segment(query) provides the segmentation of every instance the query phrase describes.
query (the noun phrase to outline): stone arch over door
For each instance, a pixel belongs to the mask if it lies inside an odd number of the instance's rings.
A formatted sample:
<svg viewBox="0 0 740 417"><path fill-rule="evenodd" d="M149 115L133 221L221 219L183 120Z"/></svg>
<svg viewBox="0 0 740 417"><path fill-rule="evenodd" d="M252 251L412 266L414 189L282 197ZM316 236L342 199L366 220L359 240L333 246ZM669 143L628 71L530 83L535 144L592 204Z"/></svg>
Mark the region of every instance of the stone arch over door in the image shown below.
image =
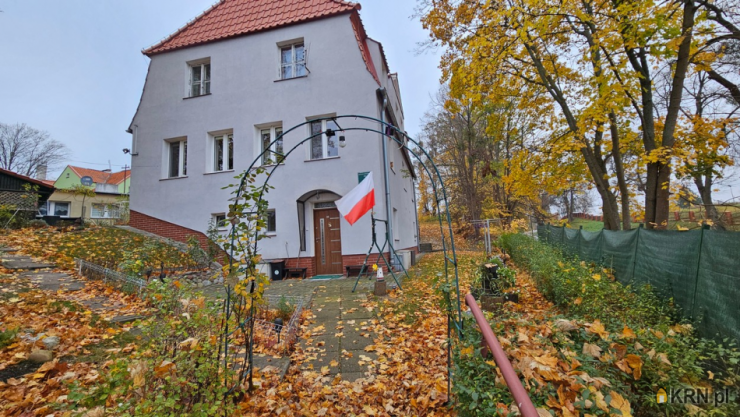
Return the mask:
<svg viewBox="0 0 740 417"><path fill-rule="evenodd" d="M299 234L300 252L307 252L306 236L307 228L305 219L306 215L306 203L312 201L312 199L319 201L325 201L328 196L331 202L342 197L340 195L330 190L322 189L315 189L317 190L312 190L305 193L296 200L297 208Z"/></svg>

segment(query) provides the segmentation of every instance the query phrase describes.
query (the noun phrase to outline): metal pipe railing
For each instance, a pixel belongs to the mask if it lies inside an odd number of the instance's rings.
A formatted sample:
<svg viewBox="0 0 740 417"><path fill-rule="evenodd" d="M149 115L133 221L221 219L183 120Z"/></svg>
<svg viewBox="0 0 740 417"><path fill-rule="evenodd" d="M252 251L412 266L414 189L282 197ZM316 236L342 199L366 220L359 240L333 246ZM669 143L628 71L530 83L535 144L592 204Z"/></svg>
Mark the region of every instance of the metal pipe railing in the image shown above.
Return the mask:
<svg viewBox="0 0 740 417"><path fill-rule="evenodd" d="M490 325L486 319L472 294L466 294L465 299L482 333L484 340L493 356L496 364L499 368L510 391L523 417L538 417L538 413L509 360L501 346Z"/></svg>

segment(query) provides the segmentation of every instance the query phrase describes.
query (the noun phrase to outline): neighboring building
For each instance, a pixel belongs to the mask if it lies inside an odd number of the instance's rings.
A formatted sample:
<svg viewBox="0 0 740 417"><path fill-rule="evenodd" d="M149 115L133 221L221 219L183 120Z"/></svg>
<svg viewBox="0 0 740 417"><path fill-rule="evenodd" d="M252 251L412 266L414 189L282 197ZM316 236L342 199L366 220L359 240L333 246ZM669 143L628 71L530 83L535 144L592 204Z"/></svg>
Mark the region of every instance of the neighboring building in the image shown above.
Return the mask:
<svg viewBox="0 0 740 417"><path fill-rule="evenodd" d="M166 39L142 52L151 59L139 106L128 129L132 136L132 161L131 226L182 241L192 234L204 241L209 221L223 221L232 190L222 188L235 182L234 177L245 170L274 138L299 123L348 113L383 118L403 130L403 112L397 75L390 73L381 44L368 37L359 16L360 5L337 0L222 0ZM361 174L374 171L377 217L391 220L395 249L417 250L414 186L415 173L407 152L391 140L373 132L349 131L338 133L347 137L347 147L339 148L336 136L320 135L305 144L279 165L270 182L275 188L265 196L269 202L268 237L260 242L260 252L265 259L286 259L289 267L306 267L309 275L344 273L344 266L360 264L371 244L371 223L369 214L352 226L340 217L333 202L357 185ZM272 151L280 154L315 133L339 129L333 120L310 123L288 134ZM385 139L388 149L391 215L387 215L382 148ZM382 129L378 123L344 119L339 124ZM259 163L272 164L278 159L274 156ZM383 236L385 227L379 223L378 236ZM387 98L388 106L382 115L383 98Z"/></svg>
<svg viewBox="0 0 740 417"><path fill-rule="evenodd" d="M84 213L84 220L92 220L98 223L114 223L126 216L127 208L127 196L130 186L130 177L131 171L127 170L113 173L108 170L98 170L68 165L53 184L56 190L49 198L47 204L39 209L40 214L46 216L58 216L62 218L82 218ZM89 176L94 184L89 187L94 190L95 196L83 196L71 190L82 185L81 179Z"/></svg>
<svg viewBox="0 0 740 417"><path fill-rule="evenodd" d="M28 218L34 218L39 207L45 206L48 198L54 191L54 187L48 183L7 170L0 168L0 205L4 205L6 209L14 213L10 215L22 215Z"/></svg>

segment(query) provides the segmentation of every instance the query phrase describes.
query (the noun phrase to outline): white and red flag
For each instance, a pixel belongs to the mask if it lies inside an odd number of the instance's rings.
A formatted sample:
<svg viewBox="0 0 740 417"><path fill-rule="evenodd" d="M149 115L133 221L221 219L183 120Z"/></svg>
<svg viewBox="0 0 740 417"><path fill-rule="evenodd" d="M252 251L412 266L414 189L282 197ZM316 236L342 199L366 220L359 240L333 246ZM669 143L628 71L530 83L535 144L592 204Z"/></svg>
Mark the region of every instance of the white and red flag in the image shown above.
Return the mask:
<svg viewBox="0 0 740 417"><path fill-rule="evenodd" d="M372 209L375 204L375 198L373 178L372 172L369 172L367 176L354 188L343 197L335 202L337 209L346 220L352 225L365 214Z"/></svg>

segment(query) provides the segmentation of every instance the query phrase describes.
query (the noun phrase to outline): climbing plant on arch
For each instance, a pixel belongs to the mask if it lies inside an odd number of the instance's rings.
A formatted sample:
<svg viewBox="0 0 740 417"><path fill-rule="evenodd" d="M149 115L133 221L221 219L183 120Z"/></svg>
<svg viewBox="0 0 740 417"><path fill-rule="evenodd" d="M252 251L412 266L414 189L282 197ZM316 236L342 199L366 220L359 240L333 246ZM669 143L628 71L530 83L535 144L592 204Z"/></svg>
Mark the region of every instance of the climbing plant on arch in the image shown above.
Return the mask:
<svg viewBox="0 0 740 417"><path fill-rule="evenodd" d="M233 189L227 220L232 224L224 248L229 255L229 262L224 268L227 285L227 297L225 302L219 353L225 367L234 367L238 362L237 378L233 381L229 391L234 392L245 385L252 389L254 326L255 309L269 278L258 272L257 265L259 261L258 243L264 236L267 205L265 194L274 187L269 183L279 164L262 167L263 157L275 154L275 159L281 162L285 160L298 148L315 137L350 132L374 132L380 135L365 136L364 141L372 137L392 139L418 161L430 180L438 215L444 258L444 283L441 288L447 311L447 323L448 341L452 336L453 328L458 335L462 332L462 317L457 258L445 186L438 168L430 155L420 143L388 122L372 117L360 115L342 115L315 119L298 124L282 132L256 157L247 170L237 177L240 181L227 187ZM274 152L275 144L279 142L288 134L314 121L332 120L338 127L336 131L329 129L309 135L281 154ZM451 344L447 343L449 390L451 368ZM417 148L409 148L409 143L415 144Z"/></svg>

